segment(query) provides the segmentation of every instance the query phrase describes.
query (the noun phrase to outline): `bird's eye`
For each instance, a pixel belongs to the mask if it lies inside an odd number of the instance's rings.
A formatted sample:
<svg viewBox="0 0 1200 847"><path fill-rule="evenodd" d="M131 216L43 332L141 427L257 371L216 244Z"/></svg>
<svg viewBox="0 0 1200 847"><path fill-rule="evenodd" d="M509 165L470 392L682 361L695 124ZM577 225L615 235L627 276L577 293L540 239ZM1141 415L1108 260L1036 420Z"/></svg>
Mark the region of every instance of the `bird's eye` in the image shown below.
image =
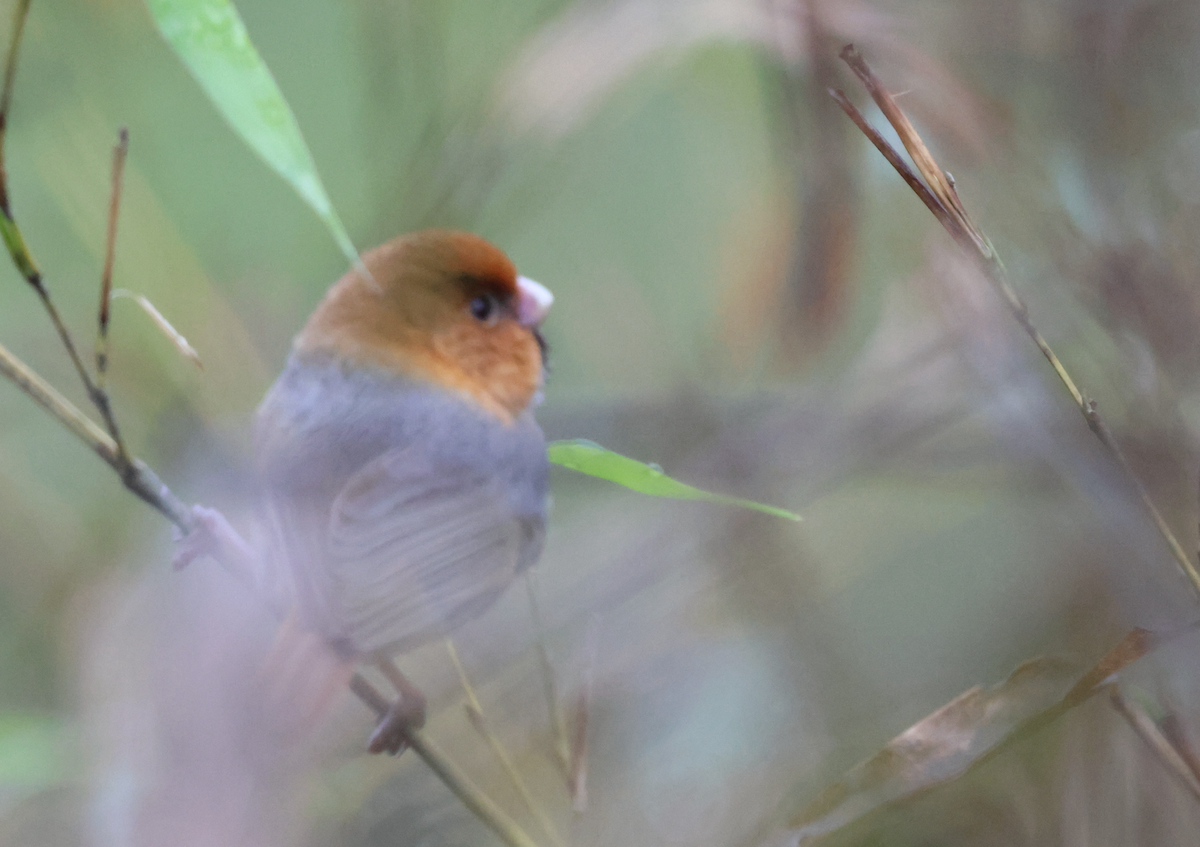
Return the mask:
<svg viewBox="0 0 1200 847"><path fill-rule="evenodd" d="M499 304L494 296L487 294L483 294L472 299L468 305L468 309L473 317L482 322L489 323L494 322L498 316L499 308Z"/></svg>

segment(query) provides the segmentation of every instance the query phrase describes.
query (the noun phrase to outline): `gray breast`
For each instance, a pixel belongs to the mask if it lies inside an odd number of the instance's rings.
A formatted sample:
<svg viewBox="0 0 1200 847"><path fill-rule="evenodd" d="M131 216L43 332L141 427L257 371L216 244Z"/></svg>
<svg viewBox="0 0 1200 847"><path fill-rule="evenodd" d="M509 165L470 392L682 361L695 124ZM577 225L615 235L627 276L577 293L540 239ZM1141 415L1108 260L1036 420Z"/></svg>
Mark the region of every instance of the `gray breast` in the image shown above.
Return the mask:
<svg viewBox="0 0 1200 847"><path fill-rule="evenodd" d="M522 514L543 514L549 485L544 436L528 410L511 425L505 425L464 397L423 382L372 369L344 369L332 362L299 362L292 358L260 406L255 421L255 442L260 478L271 491L309 494L340 489L351 474L388 450L415 445L433 461L484 473L496 473L512 487L515 508Z"/></svg>
<svg viewBox="0 0 1200 847"><path fill-rule="evenodd" d="M302 613L314 627L358 652L405 649L439 634L484 610L514 575L538 558L544 533L548 470L543 434L528 411L511 424L503 423L464 397L421 382L378 371L345 371L332 362L291 361L261 404L256 421L257 456L276 558L286 558ZM358 486L371 480L381 458L402 453L416 457L412 480L395 479L397 492L410 482L433 491L446 479L471 480L512 523L514 544L507 562L497 562L486 591L479 579L459 583L452 593L445 566L449 555L427 555L427 561L403 561L416 557L415 528L392 516L397 532L393 570L375 554L347 559L347 527L353 526L333 504L346 504L346 485ZM386 571L394 584L408 586L405 596L393 596L386 606L375 603L369 588ZM441 511L431 502L429 513L451 522L445 511L467 508L435 492L443 504ZM421 501L420 491L405 494L414 505ZM448 551L450 538L444 533L439 551ZM404 463L398 463L400 478L406 475ZM489 567L476 555L475 567Z"/></svg>

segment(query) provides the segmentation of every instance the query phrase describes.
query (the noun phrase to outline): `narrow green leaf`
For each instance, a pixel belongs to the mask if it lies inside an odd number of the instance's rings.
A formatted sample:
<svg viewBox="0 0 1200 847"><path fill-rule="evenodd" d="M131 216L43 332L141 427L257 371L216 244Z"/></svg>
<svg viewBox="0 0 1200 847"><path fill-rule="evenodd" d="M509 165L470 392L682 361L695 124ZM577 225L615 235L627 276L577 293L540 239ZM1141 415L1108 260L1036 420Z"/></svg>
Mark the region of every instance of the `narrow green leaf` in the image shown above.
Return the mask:
<svg viewBox="0 0 1200 847"><path fill-rule="evenodd" d="M233 3L228 0L145 0L162 34L232 128L265 162L291 184L328 227L335 241L353 265L359 262L358 254L326 193L296 119L274 79L255 48Z"/></svg>
<svg viewBox="0 0 1200 847"><path fill-rule="evenodd" d="M588 440L574 439L551 442L548 446L548 455L551 462L578 472L610 481L644 494L675 499L699 500L750 509L795 521L801 520L800 516L790 511L744 499L708 492L680 482L666 475L659 469L614 452Z"/></svg>
<svg viewBox="0 0 1200 847"><path fill-rule="evenodd" d="M31 281L38 273L19 228L14 220L0 211L0 236L19 272L27 281Z"/></svg>

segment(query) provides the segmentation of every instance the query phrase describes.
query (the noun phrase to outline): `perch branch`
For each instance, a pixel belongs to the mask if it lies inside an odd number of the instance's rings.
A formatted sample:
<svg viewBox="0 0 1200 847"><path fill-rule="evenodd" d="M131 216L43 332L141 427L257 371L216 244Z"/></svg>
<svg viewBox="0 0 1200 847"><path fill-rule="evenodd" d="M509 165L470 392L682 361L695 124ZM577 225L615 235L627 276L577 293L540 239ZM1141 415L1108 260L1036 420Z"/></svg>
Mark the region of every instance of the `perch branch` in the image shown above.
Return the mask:
<svg viewBox="0 0 1200 847"><path fill-rule="evenodd" d="M144 462L121 454L111 436L99 427L51 385L4 347L0 344L0 372L54 417L116 471L129 490L185 532L190 530L191 520L188 508L182 503Z"/></svg>
<svg viewBox="0 0 1200 847"><path fill-rule="evenodd" d="M430 740L418 730L411 728L404 730L405 742L459 799L465 806L490 828L510 847L539 847L536 843L505 813L485 794ZM350 681L350 689L381 718L388 712L390 705L386 698L361 674L355 672Z"/></svg>

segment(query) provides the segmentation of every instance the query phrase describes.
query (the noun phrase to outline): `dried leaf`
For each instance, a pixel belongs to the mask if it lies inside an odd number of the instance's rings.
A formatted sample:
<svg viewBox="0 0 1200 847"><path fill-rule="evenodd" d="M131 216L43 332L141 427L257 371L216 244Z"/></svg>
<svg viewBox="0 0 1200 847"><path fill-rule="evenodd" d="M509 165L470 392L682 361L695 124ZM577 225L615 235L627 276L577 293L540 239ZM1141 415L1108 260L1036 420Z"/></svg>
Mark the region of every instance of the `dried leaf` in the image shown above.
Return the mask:
<svg viewBox="0 0 1200 847"><path fill-rule="evenodd" d="M1107 678L1146 653L1156 641L1149 632L1136 628L1082 676L1074 665L1055 657L1037 657L1022 664L1004 681L990 688L973 687L900 734L875 755L852 769L787 824L797 843L806 844L835 832L887 804L895 803L962 775L1010 743L1042 727L1091 696Z"/></svg>
<svg viewBox="0 0 1200 847"><path fill-rule="evenodd" d="M1128 633L1117 646L1111 650L1076 683L1064 699L1068 706L1076 705L1091 694L1093 690L1108 678L1129 664L1145 655L1159 640L1153 633L1136 627Z"/></svg>
<svg viewBox="0 0 1200 847"><path fill-rule="evenodd" d="M1077 669L1061 659L1040 656L1021 665L1007 680L991 688L973 687L899 735L873 757L852 769L789 823L800 843L834 832L874 809L960 775L1026 721L1060 702L1078 676Z"/></svg>

